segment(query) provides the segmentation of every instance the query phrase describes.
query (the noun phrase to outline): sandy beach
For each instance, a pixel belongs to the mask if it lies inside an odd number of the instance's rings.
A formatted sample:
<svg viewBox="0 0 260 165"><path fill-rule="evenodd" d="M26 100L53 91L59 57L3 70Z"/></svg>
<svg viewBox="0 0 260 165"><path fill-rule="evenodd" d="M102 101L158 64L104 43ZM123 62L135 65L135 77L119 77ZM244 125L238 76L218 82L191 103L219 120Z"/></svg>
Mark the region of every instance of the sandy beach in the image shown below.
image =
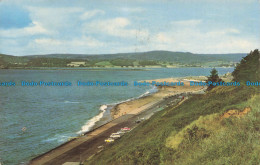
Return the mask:
<svg viewBox="0 0 260 165"><path fill-rule="evenodd" d="M158 90L157 92L147 96L134 100L124 102L115 106L111 111L111 115L113 120L103 125L98 127L82 136L61 145L43 154L36 157L30 161L30 165L37 165L41 164L48 165L60 165L66 162L78 162L86 160L101 150L100 147L106 145L104 141L106 139L110 136L111 133L119 131L123 127L128 127L133 128L139 125L134 122L140 118L148 119L151 116L156 112L166 107L169 103L173 103L177 104L181 103L181 99L178 98L181 96L186 96L194 92L202 91L204 87L191 87L188 80L186 80L175 78L167 78L168 79L145 80L148 82L156 81L159 82L167 81L165 82L176 82L180 81L184 83L184 86L157 86Z"/></svg>
<svg viewBox="0 0 260 165"><path fill-rule="evenodd" d="M190 86L189 79L173 78L166 78L164 79L163 79L146 80L146 82L152 83L153 81L158 82L183 82L185 86L157 86L158 90L157 92L151 95L134 100L129 101L116 105L111 111L112 118L116 119L117 118L125 114L136 114L144 110L148 107L153 105L159 102L165 98L165 97L169 97L177 94L198 91L202 89L202 87L196 86ZM144 81L139 81L142 82Z"/></svg>

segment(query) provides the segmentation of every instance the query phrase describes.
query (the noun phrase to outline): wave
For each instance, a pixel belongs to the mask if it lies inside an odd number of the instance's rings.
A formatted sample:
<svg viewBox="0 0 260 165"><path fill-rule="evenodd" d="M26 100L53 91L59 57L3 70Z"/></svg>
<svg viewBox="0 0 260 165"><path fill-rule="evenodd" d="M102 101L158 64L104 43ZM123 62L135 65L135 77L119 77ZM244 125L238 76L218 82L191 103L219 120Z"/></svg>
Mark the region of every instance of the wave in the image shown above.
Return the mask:
<svg viewBox="0 0 260 165"><path fill-rule="evenodd" d="M82 126L81 130L77 132L77 134L81 134L85 133L89 131L95 126L96 122L100 121L104 115L104 114L108 108L109 107L111 108L119 104L130 101L138 99L142 97L148 96L149 95L158 91L157 87L156 86L152 86L152 88L148 90L144 93L137 97L132 98L122 101L110 104L107 104L100 106L100 110L101 112L96 116L95 116L89 120L86 124Z"/></svg>
<svg viewBox="0 0 260 165"><path fill-rule="evenodd" d="M95 116L91 119L84 125L82 126L81 130L76 133L78 134L82 134L87 132L90 131L93 126L95 126L95 123L99 121L103 116L107 108L107 105L103 105L100 107L100 111L102 111L96 116Z"/></svg>
<svg viewBox="0 0 260 165"><path fill-rule="evenodd" d="M79 102L68 101L64 101L64 103L77 104L81 102Z"/></svg>
<svg viewBox="0 0 260 165"><path fill-rule="evenodd" d="M54 135L56 136L46 139L42 140L43 143L54 141L56 141L60 143L63 142L67 141L71 136L72 135L68 136L70 135Z"/></svg>

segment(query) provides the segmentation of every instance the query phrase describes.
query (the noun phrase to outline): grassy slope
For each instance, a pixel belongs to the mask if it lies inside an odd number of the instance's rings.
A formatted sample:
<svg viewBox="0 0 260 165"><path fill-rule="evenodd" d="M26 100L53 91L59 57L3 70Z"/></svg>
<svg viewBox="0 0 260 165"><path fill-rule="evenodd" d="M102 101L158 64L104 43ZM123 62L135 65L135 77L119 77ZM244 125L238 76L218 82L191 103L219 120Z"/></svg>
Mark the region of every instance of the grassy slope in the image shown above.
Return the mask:
<svg viewBox="0 0 260 165"><path fill-rule="evenodd" d="M256 164L257 160L257 154L259 154L259 146L257 138L259 135L259 102L257 105L257 100L260 96L255 96L258 89L241 86L239 87L217 87L205 95L201 95L195 96L189 99L184 103L177 107L170 107L157 113L150 119L142 123L135 129L114 143L106 147L106 149L89 160L86 164L222 164L231 164L228 162L235 162L232 164L248 164ZM219 115L230 109L238 108L242 109L249 106L253 109L248 116L243 119L225 119L219 122ZM197 136L187 136L187 132L186 128L192 128L195 124L199 129L193 133ZM174 144L176 140L180 140L178 144ZM209 124L205 124L206 119L208 119ZM212 125L212 127L206 127L206 125ZM207 135L205 139L204 135ZM184 136L179 136L181 134Z"/></svg>

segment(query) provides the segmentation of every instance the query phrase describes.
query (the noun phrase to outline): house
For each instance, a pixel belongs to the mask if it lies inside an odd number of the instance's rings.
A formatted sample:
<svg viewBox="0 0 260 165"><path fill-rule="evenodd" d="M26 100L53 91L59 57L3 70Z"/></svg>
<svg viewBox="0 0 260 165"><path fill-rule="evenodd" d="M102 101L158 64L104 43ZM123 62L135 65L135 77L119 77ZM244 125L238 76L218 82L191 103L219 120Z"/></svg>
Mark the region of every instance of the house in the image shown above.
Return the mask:
<svg viewBox="0 0 260 165"><path fill-rule="evenodd" d="M72 62L68 64L67 65L67 66L74 67L84 66L86 63L87 62Z"/></svg>

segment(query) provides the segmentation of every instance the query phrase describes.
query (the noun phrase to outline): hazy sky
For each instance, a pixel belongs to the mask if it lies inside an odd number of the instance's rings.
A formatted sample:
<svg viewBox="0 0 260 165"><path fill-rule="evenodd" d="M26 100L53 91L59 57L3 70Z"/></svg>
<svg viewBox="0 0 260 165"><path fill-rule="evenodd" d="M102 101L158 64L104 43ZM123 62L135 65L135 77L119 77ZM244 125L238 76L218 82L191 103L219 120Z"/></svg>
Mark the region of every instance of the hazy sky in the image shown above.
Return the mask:
<svg viewBox="0 0 260 165"><path fill-rule="evenodd" d="M48 54L53 53L98 54L103 53L136 52L154 50L160 50L181 51L197 53L224 53L247 52L260 47L260 0L254 0L168 0L109 0L105 1L99 0L88 1L78 0L73 1L69 0L0 0L0 53L15 55Z"/></svg>

